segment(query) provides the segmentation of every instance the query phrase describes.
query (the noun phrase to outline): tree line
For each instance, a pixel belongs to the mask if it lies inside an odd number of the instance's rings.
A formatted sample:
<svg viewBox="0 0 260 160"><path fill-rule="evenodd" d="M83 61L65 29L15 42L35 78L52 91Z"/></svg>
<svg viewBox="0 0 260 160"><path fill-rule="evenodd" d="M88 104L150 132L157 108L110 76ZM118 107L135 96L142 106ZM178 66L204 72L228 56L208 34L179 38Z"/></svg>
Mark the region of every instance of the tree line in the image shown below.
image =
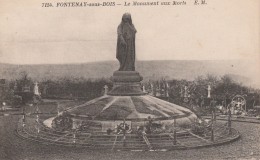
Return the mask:
<svg viewBox="0 0 260 160"><path fill-rule="evenodd" d="M260 93L259 89L248 87L236 82L231 76L227 75L219 77L209 74L205 76L200 76L193 80L192 81L184 80L171 79L147 80L142 83L142 86L145 86L147 92L152 92L151 86L158 91L167 89L168 93L168 100L176 104L184 106L195 105L200 106L207 101L208 91L208 86L210 86L211 97L218 101L218 104L222 104L227 105L232 99L236 95L241 95L245 97L247 101L248 106L260 105ZM109 78L89 79L84 78L64 77L57 80L44 80L39 82L39 90L41 94L42 98L51 98L74 99L80 99L89 100L100 96L104 94L104 86L107 85L109 89L112 89L113 83ZM24 89L29 89L32 94L35 82L29 77L27 73L22 72L19 78L15 80L11 80L8 84L7 91L5 91L5 95L0 97L2 100L5 99L10 101L15 94L20 93L20 95L24 93ZM31 94L27 95L31 97Z"/></svg>

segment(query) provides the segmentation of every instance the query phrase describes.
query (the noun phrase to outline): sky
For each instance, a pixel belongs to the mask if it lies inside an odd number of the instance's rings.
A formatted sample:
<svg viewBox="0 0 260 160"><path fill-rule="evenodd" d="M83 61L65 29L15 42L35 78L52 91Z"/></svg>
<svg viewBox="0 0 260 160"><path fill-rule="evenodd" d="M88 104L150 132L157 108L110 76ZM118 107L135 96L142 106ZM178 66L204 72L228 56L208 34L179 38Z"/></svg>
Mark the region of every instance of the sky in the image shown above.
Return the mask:
<svg viewBox="0 0 260 160"><path fill-rule="evenodd" d="M186 0L187 5L183 6L139 6L131 7L127 6L105 7L72 7L68 8L52 7L42 7L42 2L66 2L66 0L55 1L43 0L0 0L0 63L25 64L47 64L80 63L100 61L115 60L117 35L116 30L121 20L123 13L127 12L131 13L133 22L137 30L136 41L136 54L137 60L214 60L237 59L252 60L255 67L259 66L260 58L260 0L206 0L208 5L198 6L193 5L194 0ZM88 2L104 2L100 0L92 0ZM73 0L73 2L84 2L84 0ZM118 0L116 2L123 2L123 0ZM145 0L136 0L141 1L145 2Z"/></svg>

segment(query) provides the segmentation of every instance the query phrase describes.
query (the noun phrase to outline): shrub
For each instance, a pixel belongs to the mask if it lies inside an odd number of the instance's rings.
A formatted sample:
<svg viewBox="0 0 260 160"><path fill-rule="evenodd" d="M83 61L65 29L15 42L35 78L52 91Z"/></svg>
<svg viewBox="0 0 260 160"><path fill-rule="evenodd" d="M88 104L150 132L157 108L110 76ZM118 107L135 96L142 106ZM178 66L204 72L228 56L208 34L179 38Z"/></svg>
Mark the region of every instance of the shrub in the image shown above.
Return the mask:
<svg viewBox="0 0 260 160"><path fill-rule="evenodd" d="M73 125L73 121L71 117L68 113L64 112L63 114L55 118L52 122L52 128L58 131L66 131L71 130Z"/></svg>

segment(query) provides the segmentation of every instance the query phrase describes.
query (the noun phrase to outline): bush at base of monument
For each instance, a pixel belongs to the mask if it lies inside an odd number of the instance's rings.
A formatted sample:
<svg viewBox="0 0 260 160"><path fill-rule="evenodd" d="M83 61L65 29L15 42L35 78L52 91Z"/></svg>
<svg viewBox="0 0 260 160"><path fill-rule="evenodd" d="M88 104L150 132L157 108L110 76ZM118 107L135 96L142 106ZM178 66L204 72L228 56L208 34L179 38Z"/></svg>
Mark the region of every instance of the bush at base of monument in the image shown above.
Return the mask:
<svg viewBox="0 0 260 160"><path fill-rule="evenodd" d="M102 127L101 123L96 122L92 121L83 121L79 127L78 130L81 132L89 132L97 130L101 130L102 128Z"/></svg>
<svg viewBox="0 0 260 160"><path fill-rule="evenodd" d="M206 122L202 120L203 121L198 122L200 121L195 122L191 127L191 132L195 133L193 134L202 135L200 136L204 135L211 130L211 123L213 122Z"/></svg>
<svg viewBox="0 0 260 160"><path fill-rule="evenodd" d="M70 115L69 114L65 112L66 113L64 113L61 115L55 118L52 122L52 128L56 130L57 131L67 131L72 129L73 124L73 120L72 120Z"/></svg>

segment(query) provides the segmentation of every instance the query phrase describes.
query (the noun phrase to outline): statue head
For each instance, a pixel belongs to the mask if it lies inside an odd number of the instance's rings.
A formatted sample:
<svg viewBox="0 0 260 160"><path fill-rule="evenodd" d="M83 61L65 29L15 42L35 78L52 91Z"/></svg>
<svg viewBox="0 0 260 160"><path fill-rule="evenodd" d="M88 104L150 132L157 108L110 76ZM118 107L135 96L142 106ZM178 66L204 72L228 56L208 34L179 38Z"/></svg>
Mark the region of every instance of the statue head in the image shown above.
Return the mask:
<svg viewBox="0 0 260 160"><path fill-rule="evenodd" d="M123 23L127 23L128 22L130 24L132 24L131 14L129 13L124 13L122 17L122 21Z"/></svg>

